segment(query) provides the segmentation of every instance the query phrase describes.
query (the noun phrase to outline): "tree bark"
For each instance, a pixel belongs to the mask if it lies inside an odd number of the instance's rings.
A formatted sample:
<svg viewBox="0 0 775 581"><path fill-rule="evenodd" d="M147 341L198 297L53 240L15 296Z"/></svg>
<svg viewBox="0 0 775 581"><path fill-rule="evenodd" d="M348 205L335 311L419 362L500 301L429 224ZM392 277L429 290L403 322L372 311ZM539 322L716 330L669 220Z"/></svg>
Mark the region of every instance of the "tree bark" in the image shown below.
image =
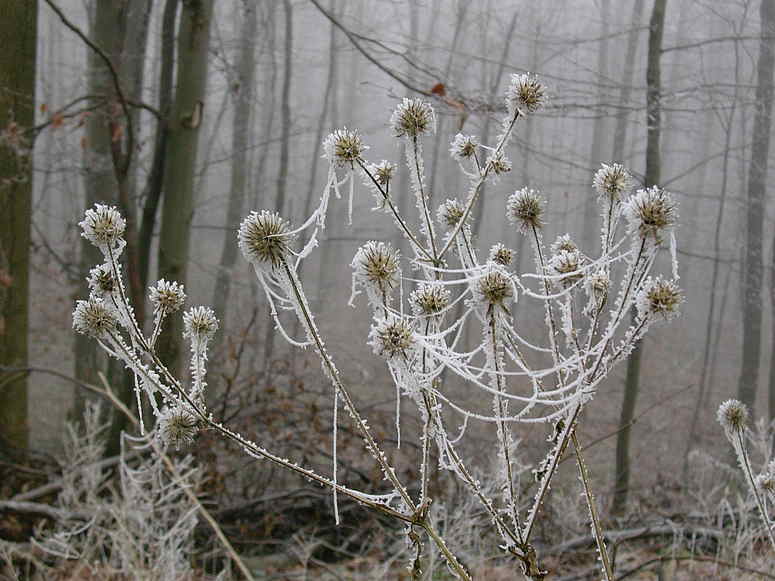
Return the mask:
<svg viewBox="0 0 775 581"><path fill-rule="evenodd" d="M189 0L181 3L181 11L177 47L177 78L174 103L171 112L165 157L164 188L159 254L159 277L171 281L186 282L187 265L189 256L190 231L194 210L194 174L197 157L199 131L204 111L204 97L207 77L209 33L212 14L213 0ZM161 358L176 375L179 371L180 365L182 323L180 317L171 319L159 342L159 353Z"/></svg>
<svg viewBox="0 0 775 581"><path fill-rule="evenodd" d="M660 61L667 0L655 0L651 15L648 48L646 81L647 85L647 135L645 185L648 187L659 183L661 170L660 136L661 126L661 65ZM628 361L623 402L617 438L615 484L612 508L613 513L622 513L626 510L630 480L630 441L632 425L638 396L642 353L642 343L638 343Z"/></svg>
<svg viewBox="0 0 775 581"><path fill-rule="evenodd" d="M753 410L758 386L761 351L763 259L763 231L766 183L769 151L773 92L773 65L775 61L775 0L762 0L760 6L761 36L757 69L756 106L753 129L751 158L748 177L745 263L743 287L743 338L741 371L738 386L738 399ZM769 411L771 417L775 411L775 403L771 398ZM770 386L771 393L774 388Z"/></svg>
<svg viewBox="0 0 775 581"><path fill-rule="evenodd" d="M37 2L33 0L14 1L7 5L0 21L0 46L5 47L0 62L0 131L8 131L10 141L0 144L0 364L12 367L26 367L28 355L30 237L32 186L32 152L21 142L14 144L12 140L14 128L21 130L34 126L37 23ZM0 451L25 450L28 444L27 379L25 374L0 374Z"/></svg>

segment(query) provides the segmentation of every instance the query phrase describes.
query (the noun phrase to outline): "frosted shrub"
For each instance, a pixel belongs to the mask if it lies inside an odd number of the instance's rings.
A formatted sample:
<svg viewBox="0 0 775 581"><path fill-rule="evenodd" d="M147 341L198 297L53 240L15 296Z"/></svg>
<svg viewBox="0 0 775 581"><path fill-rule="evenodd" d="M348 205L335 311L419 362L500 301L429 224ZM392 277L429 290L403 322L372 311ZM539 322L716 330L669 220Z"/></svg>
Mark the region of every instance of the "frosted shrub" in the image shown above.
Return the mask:
<svg viewBox="0 0 775 581"><path fill-rule="evenodd" d="M191 345L191 385L186 386L166 369L153 350L161 323L183 300L183 287L160 281L150 292L154 310L152 334L146 337L127 302L118 262L123 245L120 216L101 205L87 213L83 232L105 255L104 272L111 275L116 289L79 302L73 319L76 330L93 336L109 354L122 360L134 372L138 406L149 405L158 418L156 433L166 444L184 445L203 427L237 443L248 455L269 460L332 490L335 518L339 523L338 498L344 496L403 523L414 557L409 570L421 575L423 541L430 539L458 579L473 578L455 554L460 548L446 542L430 513L429 479L435 471L449 472L484 510L505 554L517 559L526 578L541 579L546 575L531 540L559 462L569 444L573 448L605 579L614 579L576 429L582 411L613 366L625 359L650 326L676 315L681 302L673 230L677 216L672 194L656 186L632 193L632 176L619 164L604 165L591 180L599 201L602 220L599 249L582 249L566 234L548 248L544 242L545 198L538 189L518 188L503 204L515 236L527 236L534 258L534 271L521 274L512 270L513 251L505 244L496 244L482 260L473 240L470 219L485 184L506 174L512 166L506 151L518 121L541 108L547 91L534 75L513 75L506 93L506 111L496 143L488 146L472 136L456 135L449 149L469 183L460 199L448 199L434 210L427 190L422 141L435 131L436 117L431 105L419 99L404 99L389 118L393 134L406 145L405 165L416 207L415 219L400 214L393 189L397 166L389 161L374 163L366 159L367 146L358 131L337 129L324 140L324 156L329 162L328 177L317 209L297 228L269 210L252 211L241 224L236 242L264 291L278 330L292 346L313 348L331 385L334 406L332 474L325 476L272 453L271 442L255 443L218 422L203 404L208 340L217 325L212 312L200 307L185 312L186 336ZM402 482L362 416L319 330L298 274L300 263L312 253L326 221L330 198L348 186L350 218L357 183L364 183L377 200L378 207L408 240L409 256L403 257L386 242L370 241L357 251L353 260L352 301L362 294L374 319L368 337L375 354L383 359L400 396L415 404L420 415L418 482ZM377 490L361 491L338 482L336 428L338 407L343 407L385 478ZM554 423L547 455L534 472L537 481L531 498L520 498L513 431L520 424ZM483 484L474 474L471 462L456 446L472 422L493 425L492 460L500 467ZM527 340L514 318L515 302L531 301L544 313L544 338ZM441 378L454 375L491 402L491 413L475 412L444 389ZM658 253L667 241L673 256L671 278L651 275ZM279 311L295 313L304 336L292 338L278 316ZM472 325L482 339L472 350L463 347L461 339ZM305 230L308 243L300 249L295 242ZM434 447L438 463L429 461Z"/></svg>

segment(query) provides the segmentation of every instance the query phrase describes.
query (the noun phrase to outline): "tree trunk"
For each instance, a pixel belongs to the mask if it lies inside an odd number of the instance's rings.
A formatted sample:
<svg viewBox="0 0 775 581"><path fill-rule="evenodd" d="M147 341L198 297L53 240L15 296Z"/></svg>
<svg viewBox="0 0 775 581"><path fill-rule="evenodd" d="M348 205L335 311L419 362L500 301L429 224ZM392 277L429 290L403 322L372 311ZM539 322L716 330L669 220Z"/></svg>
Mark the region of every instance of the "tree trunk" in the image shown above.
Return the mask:
<svg viewBox="0 0 775 581"><path fill-rule="evenodd" d="M26 150L24 143L18 142L19 149L15 150L14 143L0 143L0 364L12 367L26 367L28 355L29 275L32 180L31 150ZM13 126L21 131L34 125L37 22L37 2L33 0L10 2L3 12L3 18L0 22L0 46L4 46L4 54L0 59L0 130L12 133ZM0 451L25 450L28 444L27 393L26 373L0 373Z"/></svg>
<svg viewBox="0 0 775 581"><path fill-rule="evenodd" d="M773 92L773 65L775 58L775 0L762 0L760 8L761 34L757 72L758 77L755 97L756 107L753 129L751 158L748 181L745 259L743 298L743 338L741 370L738 387L738 399L753 410L758 386L761 349L763 261L762 253L766 182L769 151ZM775 410L775 403L770 400L770 416Z"/></svg>
<svg viewBox="0 0 775 581"><path fill-rule="evenodd" d="M659 184L660 179L660 134L661 112L660 108L661 90L661 71L660 60L667 0L655 0L652 11L649 36L646 79L647 87L647 137L645 183L646 187ZM613 513L623 513L626 508L630 481L630 437L639 388L640 372L642 353L642 343L638 343L628 361L624 396L617 437L615 487L612 508Z"/></svg>
<svg viewBox="0 0 775 581"><path fill-rule="evenodd" d="M634 0L631 22L631 29L628 34L627 47L624 59L622 85L619 101L622 108L617 115L614 134L612 153L612 161L625 162L625 156L624 152L627 134L628 119L627 108L631 99L633 80L640 28L644 4L644 0Z"/></svg>
<svg viewBox="0 0 775 581"><path fill-rule="evenodd" d="M204 97L207 77L209 33L212 12L213 0L191 0L182 2L177 47L177 79L174 103L172 107L167 142L164 176L164 193L159 251L159 277L171 281L186 282L191 225L194 211L194 175L197 156L199 129L204 111ZM173 373L177 374L180 368L181 340L181 318L171 319L159 342L159 354Z"/></svg>

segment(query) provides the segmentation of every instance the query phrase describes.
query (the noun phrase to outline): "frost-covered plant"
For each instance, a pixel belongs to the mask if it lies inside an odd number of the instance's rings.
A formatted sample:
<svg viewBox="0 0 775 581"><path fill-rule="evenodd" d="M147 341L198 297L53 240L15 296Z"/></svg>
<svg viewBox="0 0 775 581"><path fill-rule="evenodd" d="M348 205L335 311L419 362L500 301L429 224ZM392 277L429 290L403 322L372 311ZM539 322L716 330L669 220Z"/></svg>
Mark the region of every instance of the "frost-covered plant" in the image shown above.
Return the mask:
<svg viewBox="0 0 775 581"><path fill-rule="evenodd" d="M517 558L527 579L542 579L546 576L531 538L560 460L569 444L574 450L605 579L614 579L576 429L581 413L613 366L626 358L651 324L673 317L681 304L673 230L677 209L670 193L656 187L630 193L632 178L620 164L603 165L593 180L602 215L600 250L582 249L566 234L547 249L542 238L547 219L543 194L536 189L520 188L505 201L506 216L517 234L527 236L533 248L536 272L520 274L511 269L513 251L499 243L481 260L473 242L469 220L485 184L503 176L511 167L506 150L518 121L541 108L547 96L544 86L534 75L514 75L506 92L506 111L496 143L487 146L472 136L456 135L449 151L470 183L461 198L446 199L434 213L426 183L422 141L435 130L436 115L431 104L418 99L403 99L389 121L395 137L405 142L406 168L416 204L418 227L398 210L392 186L398 166L388 161L373 163L364 158L368 149L358 132L341 128L325 138L323 150L330 167L318 208L296 229L278 214L263 210L250 213L239 226L238 245L264 290L278 330L293 346L314 348L334 397L332 477L324 476L281 457L216 421L205 407L204 381L208 339L217 326L212 313L200 306L184 315L192 351L192 385L187 388L164 367L153 348L166 312L160 313L159 286L152 293L155 329L147 339L127 303L117 259L123 246L114 209L99 207L87 214L83 233L102 251L118 292L94 295L76 306L74 327L95 337L108 353L123 360L134 374L139 407L142 393L159 419L156 433L168 444L183 445L204 427L238 443L247 454L269 460L333 490L335 520L339 522L338 497L342 495L403 523L415 554L410 569L419 577L424 532L459 579L472 578L431 517L430 476L439 469L454 476L486 513L506 555ZM317 245L317 232L325 226L330 197L349 181L351 219L356 173L378 199L379 206L408 241L412 278L404 278L400 254L385 242L369 241L353 258L353 298L363 291L373 318L368 340L376 355L383 358L399 395L416 405L420 415L418 483L401 480L350 393L317 326L298 273L300 264ZM339 483L337 475L337 413L341 404L386 480L379 491L362 491ZM537 482L533 498L521 498L515 461L515 424L554 423L548 453L534 472ZM493 459L500 468L483 484L457 446L472 421L494 425ZM545 337L528 341L515 323L513 305L519 300L534 300L545 313ZM455 375L492 404L491 413L474 411L443 388L443 378ZM671 279L650 276L663 241L669 240L673 258ZM277 313L284 310L296 315L305 336L290 337ZM482 341L473 350L461 346L466 327L477 327ZM99 235L93 223L104 215L111 218ZM297 235L309 229L306 246L296 248ZM623 235L617 226L623 216L629 225ZM461 420L452 435L450 417ZM429 461L435 446L438 464ZM638 314L631 324L629 314L634 308Z"/></svg>
<svg viewBox="0 0 775 581"><path fill-rule="evenodd" d="M746 405L736 399L731 399L722 403L718 409L717 418L733 448L739 466L743 473L746 483L760 513L775 557L775 518L771 517L767 506L771 506L775 512L775 458L771 459L763 468L759 474L755 476L747 446L747 436L749 429L749 413Z"/></svg>
<svg viewBox="0 0 775 581"><path fill-rule="evenodd" d="M198 521L197 508L185 493L186 488L198 489L202 480L200 471L192 465L192 456L171 460L172 470L165 466L161 456L147 452L153 443L146 438L123 436L117 490L108 483L109 472L98 464L104 453L104 431L107 427L96 404L87 404L82 429L69 425L62 465L63 483L57 504L61 516L50 530L40 531L32 540L43 552L47 561L58 567L65 561L77 562L80 569L91 578L125 578L176 581L193 575L194 531Z"/></svg>

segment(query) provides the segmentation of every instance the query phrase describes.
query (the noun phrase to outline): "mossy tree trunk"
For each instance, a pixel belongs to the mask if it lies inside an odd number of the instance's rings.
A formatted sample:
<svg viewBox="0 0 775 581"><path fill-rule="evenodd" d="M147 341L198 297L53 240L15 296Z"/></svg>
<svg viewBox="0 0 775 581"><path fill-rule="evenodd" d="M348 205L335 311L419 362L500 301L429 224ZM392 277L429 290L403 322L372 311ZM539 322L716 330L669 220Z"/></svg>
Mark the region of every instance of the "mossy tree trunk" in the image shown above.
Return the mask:
<svg viewBox="0 0 775 581"><path fill-rule="evenodd" d="M26 367L28 358L29 282L32 177L31 152L24 141L15 142L0 143L0 365L11 367ZM0 63L0 131L5 131L12 138L15 129L21 131L34 125L37 22L37 0L15 0L6 4L0 24L0 46L4 48ZM0 451L26 450L28 443L27 384L26 373L12 372L0 373Z"/></svg>

